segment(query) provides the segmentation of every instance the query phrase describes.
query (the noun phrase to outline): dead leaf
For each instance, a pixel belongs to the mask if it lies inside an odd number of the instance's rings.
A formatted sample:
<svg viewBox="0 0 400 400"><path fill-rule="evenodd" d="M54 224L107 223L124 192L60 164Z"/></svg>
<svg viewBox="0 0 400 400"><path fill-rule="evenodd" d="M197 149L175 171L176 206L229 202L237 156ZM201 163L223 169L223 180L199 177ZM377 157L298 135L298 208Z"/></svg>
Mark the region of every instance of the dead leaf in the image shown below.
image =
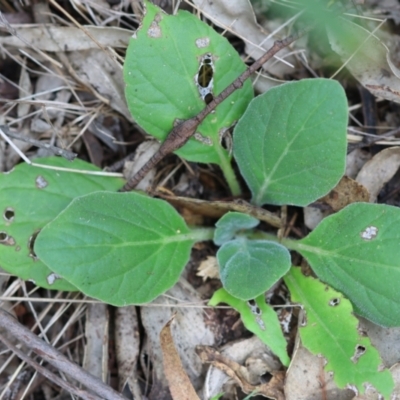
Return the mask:
<svg viewBox="0 0 400 400"><path fill-rule="evenodd" d="M219 369L235 381L240 386L242 391L247 394L255 394L260 395L277 400L285 400L283 393L284 372L280 371L274 372L271 380L267 383L257 385L253 385L249 382L250 378L248 369L234 361L224 356L219 352L213 348L208 346L197 346L196 351L203 363L208 363Z"/></svg>
<svg viewBox="0 0 400 400"><path fill-rule="evenodd" d="M108 368L108 346L109 340L108 336L109 320L107 309L107 305L103 303L94 303L87 306L85 330L86 343L83 364L83 368L88 371L93 375L99 378L104 382L106 382L109 373Z"/></svg>
<svg viewBox="0 0 400 400"><path fill-rule="evenodd" d="M129 161L125 162L124 167L123 173L125 178L129 181L150 158L156 153L160 146L160 142L153 140L145 141L137 147L133 161ZM151 187L155 176L155 171L154 169L149 172L141 182L136 186L136 190L141 190L145 191Z"/></svg>
<svg viewBox="0 0 400 400"><path fill-rule="evenodd" d="M379 193L387 182L391 179L400 167L400 147L392 147L383 150L377 154L363 166L357 176L356 181L366 187L370 194L369 202L375 202Z"/></svg>
<svg viewBox="0 0 400 400"><path fill-rule="evenodd" d="M91 49L98 49L98 44L93 41L93 38L104 47L125 48L127 47L129 40L132 35L132 31L126 29L115 27L85 26L84 27L88 34L76 27L65 27L46 25L32 25L28 27L18 26L17 31L18 36L12 36L0 37L0 45L14 47L19 49L29 47L30 45L42 51L52 52L67 51L79 51Z"/></svg>
<svg viewBox="0 0 400 400"><path fill-rule="evenodd" d="M359 82L372 93L376 96L400 103L400 79L396 75L397 71L390 59L388 48L372 33L360 26L346 19L338 19L334 29L328 26L327 30L329 41L333 50L341 57L342 61L346 63L346 67Z"/></svg>
<svg viewBox="0 0 400 400"><path fill-rule="evenodd" d="M175 342L179 344L178 350L183 366L196 390L200 390L204 379L202 375L203 367L194 350L195 346L199 344L213 345L219 332L219 323L213 309L205 312L203 308L193 306L193 304L203 304L199 295L182 277L177 284L164 295L159 297L149 304L141 307L141 317L146 336L146 342L142 350L141 357L147 356L153 366L152 379L157 382L159 392L163 394L163 389L168 387L162 362L162 353L159 338L160 331L175 312L177 313L172 334ZM185 307L185 304L190 304L190 307Z"/></svg>
<svg viewBox="0 0 400 400"><path fill-rule="evenodd" d="M364 186L360 184L356 181L344 175L335 188L331 190L328 194L319 200L320 201L327 204L331 207L334 212L338 211L350 204L356 202L368 202L370 196L368 190Z"/></svg>
<svg viewBox="0 0 400 400"><path fill-rule="evenodd" d="M164 371L169 384L170 391L174 400L200 400L189 379L188 376L183 368L179 355L175 347L174 341L171 332L171 325L175 317L175 314L163 328L160 333L160 342L163 355Z"/></svg>
<svg viewBox="0 0 400 400"><path fill-rule="evenodd" d="M212 256L208 256L206 259L201 262L198 268L197 273L196 275L202 277L204 282L208 278L212 279L219 278L219 268L218 263L216 257Z"/></svg>
<svg viewBox="0 0 400 400"><path fill-rule="evenodd" d="M332 374L325 371L325 359L321 357L311 354L301 343L298 337L296 343L296 348L292 357L292 360L286 375L284 391L287 400L297 400L301 399L314 400L351 400L354 396L354 392L348 389L343 390L338 388L334 382Z"/></svg>
<svg viewBox="0 0 400 400"><path fill-rule="evenodd" d="M92 87L101 95L108 100L110 106L115 110L119 112L126 117L128 121L132 121L132 117L127 107L124 92L125 85L123 79L121 66L115 61L111 59L104 51L97 49L82 51L76 51L67 53L68 58L75 73L83 83Z"/></svg>
<svg viewBox="0 0 400 400"><path fill-rule="evenodd" d="M119 307L115 309L115 339L116 359L118 367L118 388L121 393L127 383L135 398L143 398L138 383L137 366L137 362L139 355L140 342L138 320L135 306L127 306L125 307Z"/></svg>

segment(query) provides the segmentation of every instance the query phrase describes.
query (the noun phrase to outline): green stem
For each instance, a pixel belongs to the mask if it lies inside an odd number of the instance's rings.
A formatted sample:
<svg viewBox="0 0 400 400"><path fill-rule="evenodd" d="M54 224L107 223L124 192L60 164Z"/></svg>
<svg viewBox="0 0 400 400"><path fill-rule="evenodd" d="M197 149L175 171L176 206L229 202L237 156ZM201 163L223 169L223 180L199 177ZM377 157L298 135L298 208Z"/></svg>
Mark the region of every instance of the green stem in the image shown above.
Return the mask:
<svg viewBox="0 0 400 400"><path fill-rule="evenodd" d="M299 246L298 245L298 240L297 240L286 238L279 240L278 237L274 234L262 231L256 230L250 234L252 235L247 236L252 239L260 239L267 240L279 243L283 245L289 249L290 250L298 250Z"/></svg>
<svg viewBox="0 0 400 400"><path fill-rule="evenodd" d="M227 182L231 192L233 196L240 196L242 193L239 183L232 167L231 158L225 154L221 154L220 157L221 160L220 167ZM221 150L223 150L222 147Z"/></svg>
<svg viewBox="0 0 400 400"><path fill-rule="evenodd" d="M197 242L211 240L214 238L214 234L215 228L206 228L190 227L191 231L188 235L189 237Z"/></svg>

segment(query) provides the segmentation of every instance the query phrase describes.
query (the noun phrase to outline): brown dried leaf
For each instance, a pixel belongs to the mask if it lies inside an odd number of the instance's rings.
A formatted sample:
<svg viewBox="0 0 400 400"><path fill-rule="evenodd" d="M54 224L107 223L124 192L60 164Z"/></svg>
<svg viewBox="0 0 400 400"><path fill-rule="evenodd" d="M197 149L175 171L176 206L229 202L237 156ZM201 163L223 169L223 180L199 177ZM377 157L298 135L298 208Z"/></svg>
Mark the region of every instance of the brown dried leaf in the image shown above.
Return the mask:
<svg viewBox="0 0 400 400"><path fill-rule="evenodd" d="M367 189L362 185L356 181L344 175L335 188L330 191L327 195L319 200L329 205L334 211L338 211L350 204L356 202L369 202L369 193Z"/></svg>
<svg viewBox="0 0 400 400"><path fill-rule="evenodd" d="M160 340L163 356L164 371L169 384L170 391L174 400L200 400L187 375L183 367L178 353L175 346L171 332L171 325L175 317L175 314L163 328L160 333Z"/></svg>

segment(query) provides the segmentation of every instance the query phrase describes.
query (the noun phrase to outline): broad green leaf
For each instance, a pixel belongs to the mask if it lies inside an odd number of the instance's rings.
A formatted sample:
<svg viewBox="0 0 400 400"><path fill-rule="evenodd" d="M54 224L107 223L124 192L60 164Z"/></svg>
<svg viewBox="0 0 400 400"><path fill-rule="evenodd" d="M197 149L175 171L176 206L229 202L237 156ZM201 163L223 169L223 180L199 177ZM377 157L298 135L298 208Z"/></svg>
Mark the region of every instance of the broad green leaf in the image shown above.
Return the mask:
<svg viewBox="0 0 400 400"><path fill-rule="evenodd" d="M386 326L400 326L400 293L398 285L400 281L400 208L380 204L356 203L348 206L332 216L326 218L305 238L289 246L303 255L319 278L341 292L352 301L356 313L378 324Z"/></svg>
<svg viewBox="0 0 400 400"><path fill-rule="evenodd" d="M244 326L253 333L264 343L278 356L283 365L288 366L290 361L286 348L287 344L282 332L276 312L266 303L263 295L249 302L236 298L231 295L224 289L220 289L214 293L208 304L214 307L220 303L226 303L240 313Z"/></svg>
<svg viewBox="0 0 400 400"><path fill-rule="evenodd" d="M16 275L23 279L33 281L36 285L57 290L77 290L70 283L58 278L41 262L35 259L32 249L32 242L39 230L60 213L70 202L74 198L94 191L105 190L117 191L124 183L122 179L113 178L44 169L26 164L19 164L11 172L0 174L0 209L3 215L0 221L0 266L8 272ZM80 170L99 171L97 167L80 160L76 160L72 162L56 157L36 159L35 163L51 166Z"/></svg>
<svg viewBox="0 0 400 400"><path fill-rule="evenodd" d="M359 321L353 316L351 303L339 293L314 278L303 276L299 268L292 268L284 279L290 291L293 302L301 303L305 312L304 319L299 325L299 330L303 345L314 354L321 354L327 361L325 371L333 371L334 380L340 389L349 386L355 387L361 394L365 392L366 386L372 385L388 400L394 387L393 379L389 370L382 370L382 361L378 352L372 345L368 337L360 335L357 329Z"/></svg>
<svg viewBox="0 0 400 400"><path fill-rule="evenodd" d="M214 243L219 246L234 238L236 233L245 230L251 229L255 227L259 224L259 220L249 215L238 212L228 212L221 217L216 224L216 229L214 235Z"/></svg>
<svg viewBox="0 0 400 400"><path fill-rule="evenodd" d="M220 269L220 277L224 287L230 294L243 300L247 300L255 298L270 289L290 268L290 255L287 249L278 243L264 240L249 240L245 238L238 238L222 245L216 254Z"/></svg>
<svg viewBox="0 0 400 400"><path fill-rule="evenodd" d="M211 54L213 72L212 81L214 98L247 68L235 50L227 40L194 15L186 11L180 11L174 16L167 15L160 9L147 1L145 1L146 13L140 28L131 39L127 50L124 68L124 78L126 85L126 97L129 109L138 124L150 134L160 140L164 140L176 122L193 117L205 107L206 103L201 97L196 82L196 77L201 67L202 57ZM193 138L176 153L189 161L223 164L229 163L230 157L228 153L221 145L221 139L226 129L239 119L253 96L251 81L247 80L242 88L236 91L217 107L216 112L208 116L198 129L200 140Z"/></svg>
<svg viewBox="0 0 400 400"><path fill-rule="evenodd" d="M251 102L245 113L236 126L234 132L234 155L240 170L252 193L252 200L256 205L273 204L288 204L305 206L326 194L337 184L344 172L347 145L346 132L348 114L346 96L340 84L335 81L323 79L308 79L297 82L292 82L271 89Z"/></svg>
<svg viewBox="0 0 400 400"><path fill-rule="evenodd" d="M125 193L97 192L76 199L51 222L42 229L35 242L35 251L39 258L52 270L67 280L85 294L116 306L147 303L170 288L176 283L189 258L193 243L204 238L200 236L201 230L191 231L176 210L165 201L151 198L135 192ZM210 232L207 239L213 237Z"/></svg>

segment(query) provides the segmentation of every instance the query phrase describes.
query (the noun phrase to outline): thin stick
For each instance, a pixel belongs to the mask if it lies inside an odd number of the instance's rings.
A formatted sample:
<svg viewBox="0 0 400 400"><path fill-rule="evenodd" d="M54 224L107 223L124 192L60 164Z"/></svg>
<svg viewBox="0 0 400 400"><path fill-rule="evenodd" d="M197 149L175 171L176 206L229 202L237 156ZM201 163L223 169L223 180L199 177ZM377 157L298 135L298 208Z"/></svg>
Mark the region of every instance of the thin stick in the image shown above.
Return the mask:
<svg viewBox="0 0 400 400"><path fill-rule="evenodd" d="M127 400L126 398L104 383L98 378L92 375L66 357L60 352L53 347L42 340L24 326L18 322L9 314L0 308L0 326L4 331L9 333L11 336L31 349L37 354L57 369L64 372L77 381L81 383L102 398L109 400ZM0 340L5 339L0 336Z"/></svg>
<svg viewBox="0 0 400 400"><path fill-rule="evenodd" d="M55 383L67 391L83 399L88 400L101 400L101 398L86 391L78 388L69 383L70 382L65 381L55 374L33 360L17 347L15 346L2 335L0 333L0 340L10 349L21 359L34 368L41 374L51 381Z"/></svg>
<svg viewBox="0 0 400 400"><path fill-rule="evenodd" d="M7 125L0 125L0 130L9 137L22 141L26 142L36 147L45 149L51 151L54 155L58 155L63 157L70 161L74 160L77 156L77 154L67 150L30 138L20 134L11 132ZM17 153L23 158L20 152ZM14 146L14 150L16 150Z"/></svg>
<svg viewBox="0 0 400 400"><path fill-rule="evenodd" d="M120 191L129 191L134 189L137 185L146 175L154 167L167 155L181 148L190 138L195 132L200 123L222 102L235 91L243 86L245 81L266 62L274 56L278 52L289 45L309 31L312 28L307 28L282 40L276 41L272 47L261 57L256 61L217 96L199 113L195 116L182 122L172 129L159 149L150 159L124 186Z"/></svg>

